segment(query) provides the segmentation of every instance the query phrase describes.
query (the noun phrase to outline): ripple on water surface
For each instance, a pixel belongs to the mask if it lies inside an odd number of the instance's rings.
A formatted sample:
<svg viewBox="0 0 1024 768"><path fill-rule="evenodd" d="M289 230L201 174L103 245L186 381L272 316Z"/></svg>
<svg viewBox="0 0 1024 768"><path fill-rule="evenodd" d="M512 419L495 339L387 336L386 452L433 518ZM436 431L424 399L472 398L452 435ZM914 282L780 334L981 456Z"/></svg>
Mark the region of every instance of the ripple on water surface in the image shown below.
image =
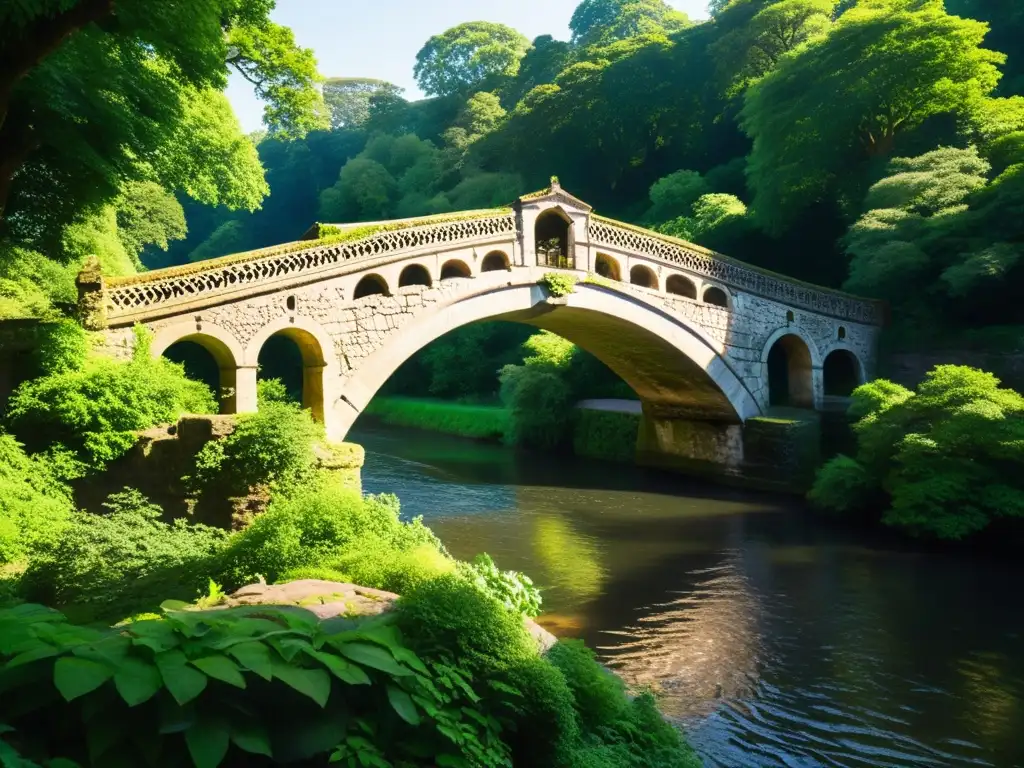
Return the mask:
<svg viewBox="0 0 1024 768"><path fill-rule="evenodd" d="M667 715L682 724L707 765L725 768L809 767L1024 766L1024 606L1020 594L1024 567L915 553L819 524L801 509L772 498L698 486L681 479L625 468L552 457L521 457L501 448L404 430L376 429L353 435L369 449L363 484L369 492L396 492L408 514L422 514L457 557L488 550L502 567L524 570L546 587L544 624L561 636L581 637L631 685L654 688Z"/></svg>

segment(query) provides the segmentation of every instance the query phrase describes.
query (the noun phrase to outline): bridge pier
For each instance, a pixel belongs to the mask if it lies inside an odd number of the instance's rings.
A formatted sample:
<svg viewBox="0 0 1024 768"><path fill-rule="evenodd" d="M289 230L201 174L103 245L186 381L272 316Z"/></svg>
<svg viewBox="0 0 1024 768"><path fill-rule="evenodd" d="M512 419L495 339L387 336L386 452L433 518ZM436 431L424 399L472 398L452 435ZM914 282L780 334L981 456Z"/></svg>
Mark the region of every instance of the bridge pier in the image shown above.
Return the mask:
<svg viewBox="0 0 1024 768"><path fill-rule="evenodd" d="M802 493L808 489L820 460L821 431L817 413L812 411L790 418L754 417L741 424L660 415L645 407L641 420L637 440L636 463L744 487Z"/></svg>

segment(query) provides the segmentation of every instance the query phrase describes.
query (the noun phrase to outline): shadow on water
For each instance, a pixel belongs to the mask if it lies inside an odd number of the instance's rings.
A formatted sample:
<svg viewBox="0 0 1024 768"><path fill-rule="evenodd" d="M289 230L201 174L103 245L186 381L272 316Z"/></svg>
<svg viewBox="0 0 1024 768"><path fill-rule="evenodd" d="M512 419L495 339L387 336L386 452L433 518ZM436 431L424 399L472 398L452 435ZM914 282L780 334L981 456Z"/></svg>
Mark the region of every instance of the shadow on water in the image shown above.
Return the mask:
<svg viewBox="0 0 1024 768"><path fill-rule="evenodd" d="M655 472L552 456L519 456L501 447L419 432L362 426L350 437L368 448L363 484L368 492L396 492L408 514L423 515L456 557L489 551L502 567L526 571L545 587L543 623L558 635L581 637L632 686L648 686L659 694L664 712L684 725L708 765L735 768L778 766L1024 766L1024 604L1020 592L1024 567L1012 561L913 550L900 542L822 524L793 500L714 487Z"/></svg>

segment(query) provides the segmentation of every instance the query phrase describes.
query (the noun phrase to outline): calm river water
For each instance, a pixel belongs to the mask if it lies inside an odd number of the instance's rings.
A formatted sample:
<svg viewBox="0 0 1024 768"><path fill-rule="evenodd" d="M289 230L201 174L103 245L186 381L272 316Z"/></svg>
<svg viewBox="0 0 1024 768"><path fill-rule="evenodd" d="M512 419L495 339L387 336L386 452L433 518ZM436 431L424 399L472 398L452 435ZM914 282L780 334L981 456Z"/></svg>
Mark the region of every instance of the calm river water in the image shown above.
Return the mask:
<svg viewBox="0 0 1024 768"><path fill-rule="evenodd" d="M652 686L660 696L664 712L681 723L708 766L791 766L1024 766L1024 565L917 552L818 522L798 503L752 493L716 489L682 478L632 468L545 456L521 456L501 447L410 430L361 425L348 438L366 446L365 491L397 493L407 514L422 516L458 558L489 551L501 567L525 571L545 588L543 624L558 635L582 638L630 684Z"/></svg>

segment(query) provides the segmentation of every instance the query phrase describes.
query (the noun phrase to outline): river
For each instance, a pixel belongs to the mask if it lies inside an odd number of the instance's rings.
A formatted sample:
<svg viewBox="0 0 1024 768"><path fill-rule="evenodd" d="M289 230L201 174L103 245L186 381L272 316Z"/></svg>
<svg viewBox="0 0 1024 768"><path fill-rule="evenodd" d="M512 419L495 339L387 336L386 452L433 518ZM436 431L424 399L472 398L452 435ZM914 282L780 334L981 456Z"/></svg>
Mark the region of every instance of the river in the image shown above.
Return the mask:
<svg viewBox="0 0 1024 768"><path fill-rule="evenodd" d="M582 638L631 685L653 687L666 714L682 725L708 766L809 768L813 766L1024 766L1024 565L978 557L915 552L912 548L819 521L796 500L714 487L653 471L546 455L518 455L503 447L416 431L360 423L349 438L368 449L363 481L366 492L396 492L406 514L422 515L456 557L467 558L486 550L501 567L525 571L545 590L542 623L557 635Z"/></svg>

